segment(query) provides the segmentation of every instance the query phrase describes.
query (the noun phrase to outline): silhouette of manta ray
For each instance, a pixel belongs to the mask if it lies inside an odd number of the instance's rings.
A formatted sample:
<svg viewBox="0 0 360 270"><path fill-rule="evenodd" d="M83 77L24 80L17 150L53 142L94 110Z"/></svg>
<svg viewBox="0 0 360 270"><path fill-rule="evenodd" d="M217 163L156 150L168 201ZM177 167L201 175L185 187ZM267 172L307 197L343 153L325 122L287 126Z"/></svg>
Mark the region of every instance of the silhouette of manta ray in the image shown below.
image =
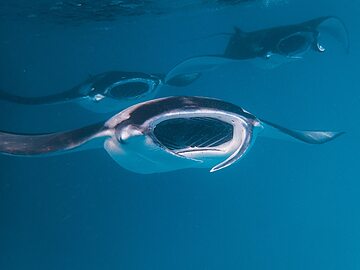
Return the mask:
<svg viewBox="0 0 360 270"><path fill-rule="evenodd" d="M17 104L32 105L46 105L62 103L75 103L89 110L97 112L112 112L155 97L162 85L167 85L179 87L184 87L199 78L200 73L186 74L175 75L167 79L166 84L164 81L166 74L151 74L139 72L111 71L91 76L83 82L69 90L56 94L46 96L34 97L26 97L14 95L6 92L0 91L0 100Z"/></svg>
<svg viewBox="0 0 360 270"><path fill-rule="evenodd" d="M235 28L235 33L231 35L230 39L223 56L227 58L236 59L248 59L257 57L268 58L275 54L291 58L299 58L303 54L311 49L317 52L324 52L325 50L324 46L320 44L319 37L320 35L319 26L326 21L331 20L336 20L341 24L346 33L346 50L349 51L349 44L347 30L344 23L338 17L332 16L324 16L296 24L275 27L249 32L245 32L236 27Z"/></svg>
<svg viewBox="0 0 360 270"><path fill-rule="evenodd" d="M236 27L234 33L229 34L225 33L219 35L229 35L230 37L223 54L192 57L176 65L168 74L168 78L189 72L202 72L210 70L224 64L245 60L257 59L263 60L260 66L267 67L275 67L281 64L301 58L309 51L324 52L326 48L320 42L319 38L322 33L328 33L335 38L339 39L342 33L344 34L346 51L349 52L349 36L347 28L341 19L335 16L324 16L309 20L301 23L274 27L248 32L243 31ZM341 28L335 29L334 25L329 25L327 30L324 25L328 21L333 21L339 23ZM322 30L319 26L324 26Z"/></svg>
<svg viewBox="0 0 360 270"><path fill-rule="evenodd" d="M164 172L188 168L208 168L212 172L228 167L243 157L249 150L254 143L257 136L262 135L275 138L292 139L312 144L320 144L325 143L341 135L343 132L319 131L303 131L289 129L265 120L261 120L240 107L221 100L203 97L187 97L169 97L147 101L133 106L122 111L106 121L70 131L42 134L27 135L4 132L0 132L0 153L12 155L30 156L43 155L85 150L91 148L105 148L108 153L119 165L128 170L143 174Z"/></svg>

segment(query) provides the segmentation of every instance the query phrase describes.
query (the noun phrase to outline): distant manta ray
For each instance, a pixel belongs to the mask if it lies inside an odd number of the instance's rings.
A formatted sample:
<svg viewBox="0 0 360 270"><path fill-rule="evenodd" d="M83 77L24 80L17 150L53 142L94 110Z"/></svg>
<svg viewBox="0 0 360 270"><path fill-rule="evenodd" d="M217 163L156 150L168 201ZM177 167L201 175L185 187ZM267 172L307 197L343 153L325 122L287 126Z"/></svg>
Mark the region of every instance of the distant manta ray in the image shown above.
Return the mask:
<svg viewBox="0 0 360 270"><path fill-rule="evenodd" d="M165 84L171 86L182 87L187 85L199 78L200 73L189 73L170 76L163 74L151 74L139 72L111 71L91 76L83 82L69 90L52 95L36 97L27 97L14 95L0 90L0 100L17 104L32 105L47 105L63 103L75 103L91 111L105 113L118 111L140 102L154 98L158 93L161 86Z"/></svg>
<svg viewBox="0 0 360 270"><path fill-rule="evenodd" d="M321 33L328 33L335 38L340 39L342 31L346 39L345 44L347 53L349 50L349 36L347 28L340 18L333 16L324 16L309 20L301 23L274 27L258 30L251 32L245 32L236 27L234 33L228 34L219 34L222 35L230 35L229 41L223 54L217 55L208 55L192 57L178 64L171 70L169 75L175 76L189 72L201 72L210 70L224 64L247 60L258 60L258 64L263 67L275 67L281 64L302 58L308 51L324 52L325 48L319 39ZM336 31L333 25L322 25L327 21L333 21L339 23L341 27L341 32ZM321 25L324 29L319 29Z"/></svg>
<svg viewBox="0 0 360 270"><path fill-rule="evenodd" d="M29 135L0 132L0 153L24 156L31 156L62 153L93 148L105 148L109 155L122 167L136 173L147 174L178 170L188 168L208 168L212 172L218 171L231 165L243 157L254 143L257 136L261 135L286 139L290 138L312 144L320 144L325 143L341 135L343 132L319 131L308 131L292 130L259 118L237 106L221 100L203 97L192 97L180 96L178 97L169 97L152 100L135 105L124 110L106 121L70 131L33 135Z"/></svg>

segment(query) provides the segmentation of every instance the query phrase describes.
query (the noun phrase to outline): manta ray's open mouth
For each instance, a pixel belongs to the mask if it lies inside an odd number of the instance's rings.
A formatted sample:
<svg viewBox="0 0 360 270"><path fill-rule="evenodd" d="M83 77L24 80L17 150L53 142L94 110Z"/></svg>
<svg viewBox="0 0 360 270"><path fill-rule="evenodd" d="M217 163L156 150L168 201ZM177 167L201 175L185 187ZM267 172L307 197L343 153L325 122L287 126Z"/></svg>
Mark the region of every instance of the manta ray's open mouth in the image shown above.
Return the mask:
<svg viewBox="0 0 360 270"><path fill-rule="evenodd" d="M162 145L171 150L180 150L188 148L209 148L218 146L232 140L234 127L230 124L214 118L206 117L192 117L190 118L180 118L164 120L157 125L154 130L154 134L156 138Z"/></svg>
<svg viewBox="0 0 360 270"><path fill-rule="evenodd" d="M277 48L281 54L283 54L288 56L292 56L303 53L309 49L314 40L313 33L309 32L299 32L288 36L280 40L277 46Z"/></svg>
<svg viewBox="0 0 360 270"><path fill-rule="evenodd" d="M149 79L128 79L130 80L125 80L117 82L110 86L107 90L108 95L116 99L121 99L136 98L149 92L152 92L157 85L158 84L154 81Z"/></svg>

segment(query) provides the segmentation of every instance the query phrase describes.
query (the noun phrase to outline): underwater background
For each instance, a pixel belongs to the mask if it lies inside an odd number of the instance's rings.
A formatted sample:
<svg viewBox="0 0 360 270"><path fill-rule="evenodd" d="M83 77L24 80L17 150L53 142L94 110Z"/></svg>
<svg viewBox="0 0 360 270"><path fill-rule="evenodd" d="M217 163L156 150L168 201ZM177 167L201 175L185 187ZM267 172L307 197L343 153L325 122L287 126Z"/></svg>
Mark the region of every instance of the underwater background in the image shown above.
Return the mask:
<svg viewBox="0 0 360 270"><path fill-rule="evenodd" d="M332 40L325 44L327 51L323 54L310 53L302 59L266 70L244 60L205 73L199 80L184 88L164 87L159 95L195 95L217 97L241 106L258 116L294 128L346 131L345 135L325 145L312 145L260 138L246 157L232 166L212 174L205 169L190 169L151 175L138 175L120 167L101 149L43 158L26 158L0 155L0 269L122 269L126 270L139 269L262 269L292 270L309 269L360 269L360 139L359 24L360 5L355 1L292 1L145 1L2 1L0 5L0 88L14 94L29 96L49 95L69 89L93 74L114 70L138 71L155 73L166 72L179 62L192 56L222 52L227 38L211 35L232 31L234 25L249 31L279 25L296 23L324 15L335 15L341 17L350 31L350 53L346 53L341 43ZM23 106L2 102L0 106L0 130L37 133L70 129L107 119L113 114L96 114L70 104L51 106Z"/></svg>

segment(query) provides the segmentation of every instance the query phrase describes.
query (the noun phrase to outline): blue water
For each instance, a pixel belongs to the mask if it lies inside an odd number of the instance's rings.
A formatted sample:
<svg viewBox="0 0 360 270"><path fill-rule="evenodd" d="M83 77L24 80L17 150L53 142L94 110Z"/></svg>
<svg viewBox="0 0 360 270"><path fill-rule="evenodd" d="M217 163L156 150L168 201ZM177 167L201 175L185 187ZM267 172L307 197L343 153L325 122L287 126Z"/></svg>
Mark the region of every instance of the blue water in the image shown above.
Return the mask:
<svg viewBox="0 0 360 270"><path fill-rule="evenodd" d="M166 87L160 95L200 95L220 98L241 106L256 115L292 128L339 130L347 133L325 145L309 145L278 140L259 138L247 156L236 164L212 174L205 169L191 169L152 175L140 175L124 170L101 149L43 158L26 158L0 155L0 269L50 270L55 269L144 269L148 270L189 269L203 270L227 269L326 270L337 269L356 270L360 268L360 208L359 139L360 88L358 63L360 59L359 6L355 1L292 1L265 5L258 2L234 5L196 4L182 7L170 6L162 12L142 12L135 14L106 15L92 12L99 6L90 6L85 13L76 9L50 9L62 2L46 0L30 5L24 1L2 3L0 31L0 88L23 96L39 96L61 92L81 82L90 75L113 70L124 70L148 72L166 72L180 61L192 56L221 52L226 42L223 37L203 38L217 33L228 32L236 25L248 31L277 25L295 23L323 15L336 15L342 18L349 29L351 45L350 53L346 54L342 45L333 40L327 44L328 50L323 54L309 54L303 59L271 69L262 69L246 61L228 65L206 73L196 82L185 88ZM71 104L33 107L0 103L0 130L32 133L65 130L108 119L111 115L93 113Z"/></svg>

